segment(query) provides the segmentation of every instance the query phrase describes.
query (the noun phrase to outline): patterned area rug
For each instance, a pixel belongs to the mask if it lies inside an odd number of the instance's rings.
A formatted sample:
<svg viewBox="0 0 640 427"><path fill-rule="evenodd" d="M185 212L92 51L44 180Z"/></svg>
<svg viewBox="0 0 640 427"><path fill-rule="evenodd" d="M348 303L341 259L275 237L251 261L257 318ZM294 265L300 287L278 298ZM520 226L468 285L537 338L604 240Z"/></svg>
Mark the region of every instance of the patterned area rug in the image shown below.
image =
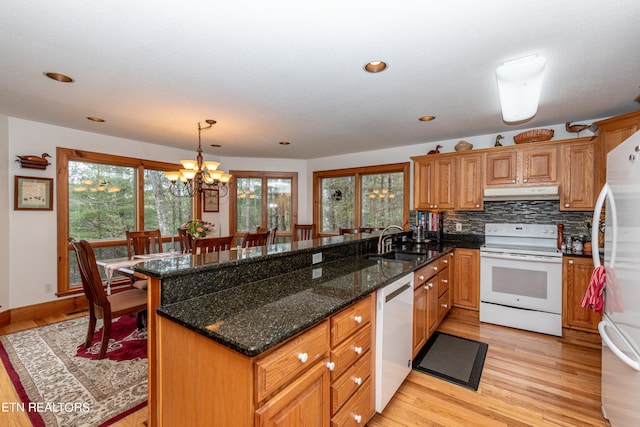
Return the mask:
<svg viewBox="0 0 640 427"><path fill-rule="evenodd" d="M0 356L22 402L11 403L13 411L26 412L34 426L106 426L147 405L147 387L146 330L137 331L135 316L122 316L112 326L112 335L106 357L96 361L99 343L86 350L83 345L88 327L88 316L18 332L0 337ZM94 336L94 342L98 341L102 334L100 329ZM100 320L97 327L103 326Z"/></svg>

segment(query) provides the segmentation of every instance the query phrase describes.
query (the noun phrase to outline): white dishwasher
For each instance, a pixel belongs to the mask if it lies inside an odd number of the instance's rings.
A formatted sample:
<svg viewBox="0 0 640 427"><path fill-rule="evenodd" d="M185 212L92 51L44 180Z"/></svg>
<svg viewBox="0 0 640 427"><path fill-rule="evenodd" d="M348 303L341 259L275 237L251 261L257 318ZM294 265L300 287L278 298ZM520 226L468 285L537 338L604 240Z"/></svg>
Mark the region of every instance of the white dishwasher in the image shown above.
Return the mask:
<svg viewBox="0 0 640 427"><path fill-rule="evenodd" d="M411 370L412 364L413 313L413 302L414 298L413 285L413 272L376 291L377 293L376 342L376 412L381 413Z"/></svg>

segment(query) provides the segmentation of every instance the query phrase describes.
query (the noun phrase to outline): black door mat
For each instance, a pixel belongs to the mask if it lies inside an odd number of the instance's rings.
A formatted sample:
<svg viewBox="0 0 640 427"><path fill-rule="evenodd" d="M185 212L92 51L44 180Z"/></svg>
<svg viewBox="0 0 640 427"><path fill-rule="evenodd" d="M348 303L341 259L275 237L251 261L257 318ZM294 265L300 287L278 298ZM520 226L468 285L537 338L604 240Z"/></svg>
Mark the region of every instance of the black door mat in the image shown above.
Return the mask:
<svg viewBox="0 0 640 427"><path fill-rule="evenodd" d="M470 389L477 391L488 347L486 343L471 340L436 331L430 338L413 361L413 369Z"/></svg>

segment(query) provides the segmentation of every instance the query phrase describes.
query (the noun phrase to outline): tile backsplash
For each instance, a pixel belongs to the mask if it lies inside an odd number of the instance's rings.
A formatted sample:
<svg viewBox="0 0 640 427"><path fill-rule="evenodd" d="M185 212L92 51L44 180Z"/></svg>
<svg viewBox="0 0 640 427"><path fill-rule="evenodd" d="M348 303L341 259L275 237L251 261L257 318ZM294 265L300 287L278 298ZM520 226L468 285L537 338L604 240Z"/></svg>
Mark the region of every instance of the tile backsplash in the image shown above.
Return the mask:
<svg viewBox="0 0 640 427"><path fill-rule="evenodd" d="M467 234L484 235L484 223L525 223L548 224L564 224L564 236L585 235L590 234L585 224L591 223L592 211L576 212L559 211L559 201L511 201L509 202L485 202L485 210L480 212L472 211L449 211L443 212L443 233L448 234ZM411 224L415 224L415 211L411 211ZM456 233L456 223L461 223L462 231Z"/></svg>

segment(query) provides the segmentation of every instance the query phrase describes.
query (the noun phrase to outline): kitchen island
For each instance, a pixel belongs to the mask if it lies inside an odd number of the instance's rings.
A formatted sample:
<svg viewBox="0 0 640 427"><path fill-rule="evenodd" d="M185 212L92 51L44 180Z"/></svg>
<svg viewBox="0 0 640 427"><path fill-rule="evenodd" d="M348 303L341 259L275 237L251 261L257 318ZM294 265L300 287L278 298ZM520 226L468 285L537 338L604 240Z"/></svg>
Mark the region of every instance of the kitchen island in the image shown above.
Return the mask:
<svg viewBox="0 0 640 427"><path fill-rule="evenodd" d="M425 257L406 263L366 260L364 254L375 252L378 236L364 234L255 248L246 252L236 251L149 261L135 269L150 277L149 295L150 307L157 307L156 313L149 316L149 418L151 425L168 425L171 416L182 416L187 411L195 411L194 419L210 420L210 416L221 417L238 425L254 425L254 414L270 395L257 397L253 374L260 361L313 331L314 343L329 337L329 321L351 307L361 305L369 317L375 317L375 302L359 303L376 297L374 292L397 278L410 273L419 266L440 256L452 248L438 244L425 249ZM333 350L328 343L309 356L315 361L325 361ZM210 380L198 386L198 393L204 400L196 403L190 396L198 380L206 377ZM323 262L312 264L313 255L322 252ZM375 327L354 335L375 335ZM177 401L180 396L187 406L181 408ZM319 371L315 365L307 373ZM202 411L205 407L209 412L209 417Z"/></svg>

